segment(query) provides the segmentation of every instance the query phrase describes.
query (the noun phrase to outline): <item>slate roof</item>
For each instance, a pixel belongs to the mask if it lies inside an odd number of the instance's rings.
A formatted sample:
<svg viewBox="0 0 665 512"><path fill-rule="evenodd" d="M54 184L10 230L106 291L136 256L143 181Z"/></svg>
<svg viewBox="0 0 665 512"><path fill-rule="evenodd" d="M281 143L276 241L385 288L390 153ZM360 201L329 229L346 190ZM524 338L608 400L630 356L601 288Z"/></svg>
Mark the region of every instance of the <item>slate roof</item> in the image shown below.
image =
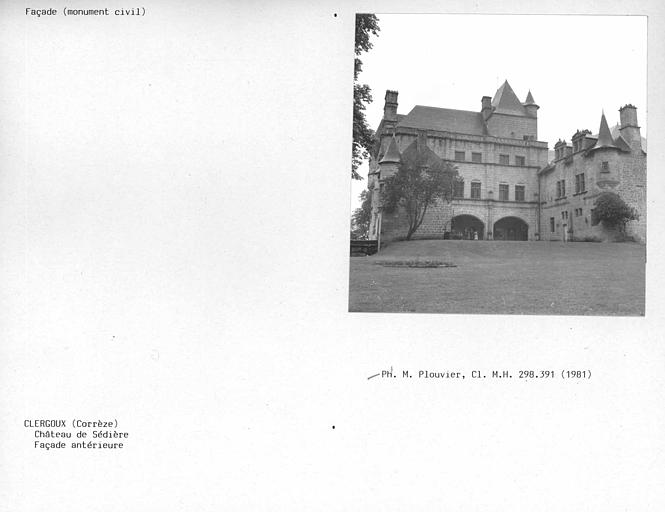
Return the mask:
<svg viewBox="0 0 665 512"><path fill-rule="evenodd" d="M530 90L529 90L526 98L525 105L535 105L535 103L534 99Z"/></svg>
<svg viewBox="0 0 665 512"><path fill-rule="evenodd" d="M385 154L379 163L400 163L400 155L397 143L394 134L393 134L388 148Z"/></svg>
<svg viewBox="0 0 665 512"><path fill-rule="evenodd" d="M444 131L479 136L487 135L487 128L481 112L469 111L416 105L406 116L398 114L397 125L401 127L412 128L424 130ZM502 113L526 115L525 107L519 100L507 80L502 86L498 89L492 101L493 113ZM525 104L535 104L533 97L529 90Z"/></svg>
<svg viewBox="0 0 665 512"><path fill-rule="evenodd" d="M593 149L608 148L617 148L608 126L604 113L603 113L601 117L601 121L598 135L598 139Z"/></svg>
<svg viewBox="0 0 665 512"><path fill-rule="evenodd" d="M617 124L613 126L610 130L612 136L619 147L622 147L621 142L628 144L622 136L620 130L621 126L617 122ZM641 139L641 145L643 149L647 147L647 139L642 136Z"/></svg>
<svg viewBox="0 0 665 512"><path fill-rule="evenodd" d="M509 113L525 115L525 111L524 107L517 97L507 80L503 84L497 91L491 103L494 108L494 113Z"/></svg>
<svg viewBox="0 0 665 512"><path fill-rule="evenodd" d="M398 122L399 126L427 130L446 131L474 135L485 135L485 126L481 113L469 111L424 106L416 105L405 117Z"/></svg>

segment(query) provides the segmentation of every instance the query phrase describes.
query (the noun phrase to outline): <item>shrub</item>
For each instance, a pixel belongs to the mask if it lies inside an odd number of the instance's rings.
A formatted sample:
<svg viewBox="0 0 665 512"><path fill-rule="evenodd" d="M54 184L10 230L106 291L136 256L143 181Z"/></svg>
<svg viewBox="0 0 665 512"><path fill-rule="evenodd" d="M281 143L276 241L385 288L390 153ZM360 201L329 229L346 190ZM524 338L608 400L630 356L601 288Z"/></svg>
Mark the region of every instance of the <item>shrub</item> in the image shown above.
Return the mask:
<svg viewBox="0 0 665 512"><path fill-rule="evenodd" d="M596 200L594 209L592 215L592 225L596 225L602 221L605 227L616 229L621 233L625 233L625 226L628 221L633 220L638 220L639 217L635 209L627 205L624 201L618 194L611 192L604 192Z"/></svg>
<svg viewBox="0 0 665 512"><path fill-rule="evenodd" d="M595 236L586 236L582 237L573 237L572 240L574 242L590 242L599 243L603 241L599 238Z"/></svg>

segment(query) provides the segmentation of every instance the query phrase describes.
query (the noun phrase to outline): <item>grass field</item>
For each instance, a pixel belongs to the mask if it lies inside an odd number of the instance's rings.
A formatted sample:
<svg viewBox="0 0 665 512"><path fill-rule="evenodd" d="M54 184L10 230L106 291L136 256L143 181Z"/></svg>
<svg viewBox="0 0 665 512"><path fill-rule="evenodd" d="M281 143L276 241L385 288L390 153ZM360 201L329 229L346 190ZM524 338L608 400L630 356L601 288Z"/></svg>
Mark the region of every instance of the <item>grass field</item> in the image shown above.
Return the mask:
<svg viewBox="0 0 665 512"><path fill-rule="evenodd" d="M630 315L644 315L645 273L645 246L631 243L499 242L423 240L392 243L375 256L351 258L349 310L357 312L404 312L482 314ZM394 264L420 261L453 263L454 267L416 268L376 264L381 262Z"/></svg>

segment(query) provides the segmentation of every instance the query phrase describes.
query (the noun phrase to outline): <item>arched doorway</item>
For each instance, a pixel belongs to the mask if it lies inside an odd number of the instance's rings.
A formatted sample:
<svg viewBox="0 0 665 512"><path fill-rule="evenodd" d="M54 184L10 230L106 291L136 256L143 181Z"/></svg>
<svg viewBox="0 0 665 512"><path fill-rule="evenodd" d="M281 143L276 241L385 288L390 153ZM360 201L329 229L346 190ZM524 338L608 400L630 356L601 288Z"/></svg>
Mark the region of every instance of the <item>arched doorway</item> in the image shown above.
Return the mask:
<svg viewBox="0 0 665 512"><path fill-rule="evenodd" d="M494 226L493 236L494 240L524 241L528 240L528 224L523 220L517 217L510 216L502 218L495 223Z"/></svg>
<svg viewBox="0 0 665 512"><path fill-rule="evenodd" d="M455 239L476 240L484 240L484 225L481 220L471 215L459 215L452 218L451 227L451 238Z"/></svg>

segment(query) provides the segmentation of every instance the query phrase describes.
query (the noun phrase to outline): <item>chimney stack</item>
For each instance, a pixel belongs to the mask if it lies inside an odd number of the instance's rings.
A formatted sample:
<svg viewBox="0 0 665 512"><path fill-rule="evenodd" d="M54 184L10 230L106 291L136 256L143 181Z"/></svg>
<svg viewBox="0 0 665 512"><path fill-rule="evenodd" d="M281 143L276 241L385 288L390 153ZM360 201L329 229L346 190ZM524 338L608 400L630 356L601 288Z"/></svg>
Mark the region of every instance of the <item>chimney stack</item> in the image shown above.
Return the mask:
<svg viewBox="0 0 665 512"><path fill-rule="evenodd" d="M398 91L387 90L385 95L384 112L384 120L391 122L396 123L397 119L398 95Z"/></svg>
<svg viewBox="0 0 665 512"><path fill-rule="evenodd" d="M490 116L492 112L491 99L492 101L491 97L487 96L483 96L481 102L481 111L483 118L484 121L488 121L487 120Z"/></svg>
<svg viewBox="0 0 665 512"><path fill-rule="evenodd" d="M630 146L632 150L637 150L641 149L641 137L640 128L637 122L637 116L636 107L631 104L627 104L619 109L620 115L620 132L622 136Z"/></svg>

